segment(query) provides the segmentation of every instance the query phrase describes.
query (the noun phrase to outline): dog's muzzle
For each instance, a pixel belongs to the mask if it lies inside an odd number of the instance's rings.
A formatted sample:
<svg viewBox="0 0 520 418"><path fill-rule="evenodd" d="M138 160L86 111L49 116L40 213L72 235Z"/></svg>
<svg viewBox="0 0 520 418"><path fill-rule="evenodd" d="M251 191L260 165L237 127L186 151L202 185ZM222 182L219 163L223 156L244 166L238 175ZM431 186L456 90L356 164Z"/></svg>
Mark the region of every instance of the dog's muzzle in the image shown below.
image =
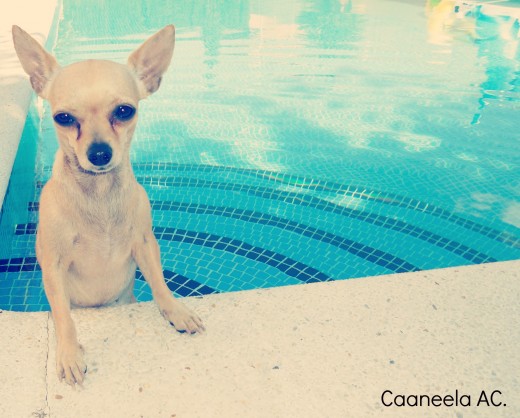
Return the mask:
<svg viewBox="0 0 520 418"><path fill-rule="evenodd" d="M112 148L106 143L93 143L89 148L87 152L87 157L90 162L95 166L100 167L108 164L112 158Z"/></svg>

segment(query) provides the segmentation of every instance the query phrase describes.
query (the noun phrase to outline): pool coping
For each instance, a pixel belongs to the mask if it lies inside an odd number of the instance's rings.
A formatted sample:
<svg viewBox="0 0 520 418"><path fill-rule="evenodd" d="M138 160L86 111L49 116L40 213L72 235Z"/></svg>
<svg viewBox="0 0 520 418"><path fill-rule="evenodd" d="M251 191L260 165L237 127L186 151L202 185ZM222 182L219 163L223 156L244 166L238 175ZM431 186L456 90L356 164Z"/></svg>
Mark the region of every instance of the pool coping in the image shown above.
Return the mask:
<svg viewBox="0 0 520 418"><path fill-rule="evenodd" d="M194 337L177 333L162 319L153 301L113 308L77 310L73 312L80 340L85 349L89 372L82 388L73 389L58 381L55 371L55 341L53 324L47 312L23 313L4 311L0 314L0 367L2 371L0 416L11 417L234 417L369 417L381 415L395 417L434 417L457 416L503 417L520 416L520 356L517 349L520 339L520 260L349 280L228 293L182 299L203 317L208 331ZM415 407L383 406L381 396L387 389L395 394L448 396L447 405ZM496 405L477 404L483 390L489 398L493 392ZM458 405L450 405L449 396L458 397ZM394 399L387 391L384 402Z"/></svg>
<svg viewBox="0 0 520 418"><path fill-rule="evenodd" d="M28 78L21 66L14 50L11 37L11 28L13 24L18 25L35 37L41 43L45 44L49 35L52 31L53 24L57 24L57 16L60 12L61 0L19 0L14 4L3 6L0 18L0 134L2 140L2 151L0 155L0 209L2 208L16 154L26 118L27 113L33 94Z"/></svg>

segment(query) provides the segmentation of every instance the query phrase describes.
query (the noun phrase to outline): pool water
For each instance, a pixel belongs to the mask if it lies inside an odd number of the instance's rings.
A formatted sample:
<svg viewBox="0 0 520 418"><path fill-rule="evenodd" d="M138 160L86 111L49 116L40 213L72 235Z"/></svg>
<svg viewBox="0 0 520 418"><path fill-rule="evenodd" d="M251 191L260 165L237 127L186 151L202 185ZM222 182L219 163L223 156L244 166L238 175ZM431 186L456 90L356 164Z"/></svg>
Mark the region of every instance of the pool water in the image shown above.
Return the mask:
<svg viewBox="0 0 520 418"><path fill-rule="evenodd" d="M164 272L170 288L179 296L195 295L387 274L520 258L520 148L519 7L513 2L429 1L425 3L384 0L216 1L140 1L134 0L64 1L60 20L48 46L63 65L87 58L111 59L122 62L144 39L168 23L176 24L177 41L172 65L158 92L141 104L139 124L133 141L132 160L137 178L146 189L152 202L154 230L161 247ZM57 145L48 106L35 99L30 109L3 208L0 226L0 308L24 311L48 309L34 249L39 193L50 172ZM138 272L136 291L137 300L151 300L150 290Z"/></svg>

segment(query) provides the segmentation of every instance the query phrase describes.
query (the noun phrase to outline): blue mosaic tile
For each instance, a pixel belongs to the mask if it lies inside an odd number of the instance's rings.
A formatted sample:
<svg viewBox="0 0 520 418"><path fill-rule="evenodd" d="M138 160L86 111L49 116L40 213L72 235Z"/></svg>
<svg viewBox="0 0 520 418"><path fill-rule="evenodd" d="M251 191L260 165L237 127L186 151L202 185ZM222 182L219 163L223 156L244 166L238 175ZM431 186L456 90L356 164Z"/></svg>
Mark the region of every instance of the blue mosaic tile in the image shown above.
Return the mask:
<svg viewBox="0 0 520 418"><path fill-rule="evenodd" d="M201 232L188 231L174 228L154 227L154 231L155 235L158 240L164 240L168 238L173 241L180 240L181 242L204 246L217 249L239 255L238 252L242 250L244 256L255 261L261 256L266 256L265 260L271 259L277 254L270 250L251 246L249 244L230 238L208 234ZM278 255L280 260L274 267L295 278L300 279L300 272L304 269L311 269L315 275L319 275L324 279L321 281L328 281L332 279L316 270L311 268L288 257Z"/></svg>
<svg viewBox="0 0 520 418"><path fill-rule="evenodd" d="M213 188L233 191L250 194L255 196L273 200L279 200L286 203L312 207L325 211L331 212L356 219L399 232L403 232L406 228L410 231L406 234L427 242L445 249L447 245L443 245L439 242L444 238L436 234L425 230L416 226L409 225L402 221L389 218L385 216L367 213L357 210L336 205L311 196L302 196L289 192L284 192L262 188L242 185L217 183L212 181L195 180L187 178L165 177L144 177L138 177L138 181L145 186L161 185L167 187L188 187ZM480 253L473 255L467 252L470 248L462 244L450 241L448 242L464 251L456 252L469 261L476 262L475 260L485 260L488 262L498 261L494 258Z"/></svg>
<svg viewBox="0 0 520 418"><path fill-rule="evenodd" d="M206 214L210 213L214 215L227 217L267 225L302 234L309 237L341 248L366 260L373 262L386 268L390 267L390 264L384 259L372 256L377 250L373 248L327 232L305 225L301 225L293 221L262 213L255 212L250 210L246 211L238 209L230 211L227 208L196 204L188 204L176 202L161 202L151 201L152 210L166 210L183 211L198 214ZM394 269L390 269L396 272L417 271L421 269L396 257L388 255L391 261L398 260L398 266ZM246 255L246 250L242 250L237 253L241 255ZM227 248L223 245L219 245L219 249ZM380 250L378 253L384 254Z"/></svg>
<svg viewBox="0 0 520 418"><path fill-rule="evenodd" d="M302 190L321 191L368 201L373 201L387 205L409 209L445 219L455 224L499 241L514 248L520 248L520 239L504 231L500 231L478 223L472 220L463 218L453 213L426 202L421 202L416 199L410 198L393 193L371 190L364 186L346 185L331 181L327 181L289 174L264 170L190 164L166 163L135 163L134 168L138 170L147 170L155 172L167 171L192 172L214 173L223 172L238 173L262 179L281 184L295 186ZM264 196L268 197L269 193L264 191ZM219 184L217 188L224 189Z"/></svg>

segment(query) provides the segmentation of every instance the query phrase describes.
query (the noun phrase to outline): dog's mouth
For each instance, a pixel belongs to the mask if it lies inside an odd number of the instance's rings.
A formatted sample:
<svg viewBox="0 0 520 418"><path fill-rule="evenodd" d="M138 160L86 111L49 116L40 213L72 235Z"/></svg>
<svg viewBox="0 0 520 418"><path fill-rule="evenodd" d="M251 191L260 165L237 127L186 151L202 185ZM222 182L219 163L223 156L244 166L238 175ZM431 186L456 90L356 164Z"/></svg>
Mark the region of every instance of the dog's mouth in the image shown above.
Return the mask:
<svg viewBox="0 0 520 418"><path fill-rule="evenodd" d="M104 175L112 171L114 167L113 165L109 164L105 166L100 166L93 169L87 169L82 166L79 160L75 154L71 162L73 166L74 165L76 170L83 174L85 174L91 176L95 176Z"/></svg>
<svg viewBox="0 0 520 418"><path fill-rule="evenodd" d="M85 170L84 168L84 173L96 176L94 175L103 175L109 173L112 169L113 168L108 166L106 167L101 167L94 170Z"/></svg>
<svg viewBox="0 0 520 418"><path fill-rule="evenodd" d="M79 166L79 169L82 173L93 176L103 175L109 173L114 168L109 166L96 168L95 170L84 169L83 167Z"/></svg>

